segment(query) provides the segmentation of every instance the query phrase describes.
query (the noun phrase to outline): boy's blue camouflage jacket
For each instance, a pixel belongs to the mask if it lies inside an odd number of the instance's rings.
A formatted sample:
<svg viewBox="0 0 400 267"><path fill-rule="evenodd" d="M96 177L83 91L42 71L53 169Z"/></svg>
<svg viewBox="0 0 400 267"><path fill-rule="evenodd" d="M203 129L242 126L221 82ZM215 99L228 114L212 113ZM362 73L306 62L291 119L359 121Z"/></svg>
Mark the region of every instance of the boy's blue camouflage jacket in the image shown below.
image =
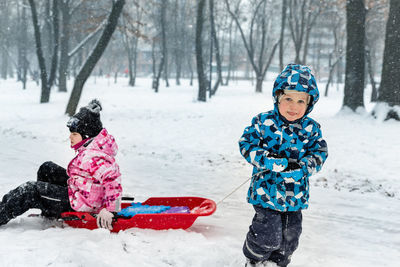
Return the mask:
<svg viewBox="0 0 400 267"><path fill-rule="evenodd" d="M290 65L280 74L275 82L273 91L274 103L274 110L259 114L253 118L250 126L246 127L242 136L239 141L240 151L247 161L253 165L253 175L248 193L248 203L280 211L293 211L308 208L309 190L309 176L320 170L328 155L327 150L327 144L323 138L319 124L307 116L311 111L318 100L319 95L315 80L308 68L300 65ZM278 113L277 90L285 90L305 91L312 97L305 115L299 120L292 122L287 121ZM266 169L264 162L275 154L285 158L290 162L296 162L300 165L304 176L298 181L290 178L285 178L279 173Z"/></svg>

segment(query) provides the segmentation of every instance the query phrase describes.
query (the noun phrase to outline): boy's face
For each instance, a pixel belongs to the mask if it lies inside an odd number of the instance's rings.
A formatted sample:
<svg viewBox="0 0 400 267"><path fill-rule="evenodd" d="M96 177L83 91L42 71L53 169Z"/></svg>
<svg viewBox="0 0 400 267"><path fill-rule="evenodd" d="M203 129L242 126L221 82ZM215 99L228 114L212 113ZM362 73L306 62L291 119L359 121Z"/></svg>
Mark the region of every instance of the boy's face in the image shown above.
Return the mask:
<svg viewBox="0 0 400 267"><path fill-rule="evenodd" d="M302 92L295 91L293 92L288 92L284 93L280 100L278 104L279 113L287 120L290 121L294 121L303 117L307 109L308 104L309 94Z"/></svg>
<svg viewBox="0 0 400 267"><path fill-rule="evenodd" d="M83 140L81 135L79 133L75 132L71 132L70 135L69 140L70 138L71 147L77 144Z"/></svg>

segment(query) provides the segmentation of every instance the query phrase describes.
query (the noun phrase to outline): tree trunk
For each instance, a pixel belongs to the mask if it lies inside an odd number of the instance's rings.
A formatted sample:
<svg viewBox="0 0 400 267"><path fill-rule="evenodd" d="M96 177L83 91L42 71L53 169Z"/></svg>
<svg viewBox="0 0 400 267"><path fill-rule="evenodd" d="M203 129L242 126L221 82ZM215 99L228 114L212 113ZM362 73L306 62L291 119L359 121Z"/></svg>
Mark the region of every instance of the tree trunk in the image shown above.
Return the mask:
<svg viewBox="0 0 400 267"><path fill-rule="evenodd" d="M262 88L263 78L260 74L256 74L256 93L262 93Z"/></svg>
<svg viewBox="0 0 400 267"><path fill-rule="evenodd" d="M302 64L306 64L307 60L308 51L310 35L311 31L314 26L316 22L316 20L319 15L321 11L321 8L319 7L318 6L317 11L313 12L308 12L307 16L306 35L304 40L304 44L303 55Z"/></svg>
<svg viewBox="0 0 400 267"><path fill-rule="evenodd" d="M214 85L215 86L211 89L210 87L211 93L211 95L215 95L216 92L219 86L222 81L222 66L220 53L219 44L216 32L214 18L214 0L209 0L210 15L211 27L211 31L215 52L216 61L217 65L217 80Z"/></svg>
<svg viewBox="0 0 400 267"><path fill-rule="evenodd" d="M169 67L168 58L168 54L166 51L165 56L163 56L164 60L163 67L163 74L166 86L167 87L169 87L169 77L168 79L169 73ZM167 52L167 47L165 47L165 48Z"/></svg>
<svg viewBox="0 0 400 267"><path fill-rule="evenodd" d="M196 60L198 79L199 86L198 97L198 101L206 102L207 84L204 72L203 55L202 46L203 38L202 40L203 22L203 14L204 10L205 0L199 0L197 6L196 29L195 47L196 53Z"/></svg>
<svg viewBox="0 0 400 267"><path fill-rule="evenodd" d="M161 20L162 38L162 55L163 63L162 67L160 66L161 67L164 74L164 79L166 83L166 87L169 87L168 75L169 75L168 53L166 36L167 36L166 32L168 28L166 17L166 13L168 5L168 1L166 0L162 0Z"/></svg>
<svg viewBox="0 0 400 267"><path fill-rule="evenodd" d="M17 65L16 69L17 75L17 81L22 81L22 42L23 38L22 35L23 30L22 19L21 10L25 9L24 8L22 5L22 9L20 9L20 5L18 1L16 9L17 13L17 19L16 17L18 30L16 39L17 43ZM1 39L1 35L0 37Z"/></svg>
<svg viewBox="0 0 400 267"><path fill-rule="evenodd" d="M131 42L130 37L125 29L123 40L125 49L127 53L128 65L128 74L129 80L128 85L133 87L135 84L135 79L133 73L133 60L134 62L133 55L133 47L131 47ZM123 26L126 27L126 25Z"/></svg>
<svg viewBox="0 0 400 267"><path fill-rule="evenodd" d="M175 44L174 52L175 66L176 70L176 74L175 79L176 85L180 85L181 69L182 61L182 57L181 53L182 49L182 41L181 39L185 40L184 33L182 30L182 34L179 34L181 27L178 27L178 18L177 14L174 18L174 46ZM175 0L174 7L174 8L177 13L179 9L178 0Z"/></svg>
<svg viewBox="0 0 400 267"><path fill-rule="evenodd" d="M194 71L192 65L193 67L192 62L192 58L193 57L189 56L187 58L188 63L188 67L190 75L190 86L193 86L194 75Z"/></svg>
<svg viewBox="0 0 400 267"><path fill-rule="evenodd" d="M1 69L1 78L5 80L7 79L8 69L8 55L4 48L2 48L2 52ZM5 45L7 39L5 38L4 37L4 41L3 45L7 47L6 43Z"/></svg>
<svg viewBox="0 0 400 267"><path fill-rule="evenodd" d="M37 15L37 12L34 0L29 0L29 1L31 8L34 31L36 46L36 54L37 54L40 71L41 83L41 94L40 103L47 103L49 102L50 94L50 87L48 86L47 79L47 75L45 59L43 55L41 40L40 32Z"/></svg>
<svg viewBox="0 0 400 267"><path fill-rule="evenodd" d="M22 16L23 23L22 21L22 41L23 39L24 43L22 46L21 54L22 60L22 77L23 89L26 89L27 75L29 67L29 63L27 58L28 44L28 24L26 14L26 9L24 6Z"/></svg>
<svg viewBox="0 0 400 267"><path fill-rule="evenodd" d="M43 30L42 38L43 42L43 45L42 50L43 48L46 64L46 69L50 69L51 67L51 57L53 50L53 45L52 28L51 23L50 4L50 0L45 0L45 16Z"/></svg>
<svg viewBox="0 0 400 267"><path fill-rule="evenodd" d="M70 11L69 1L60 1L60 7L62 15L62 32L60 38L60 51L59 74L59 81L58 88L59 86L58 92L67 92L67 79L69 64L69 58L68 53L69 49L70 29L70 22L71 18Z"/></svg>
<svg viewBox="0 0 400 267"><path fill-rule="evenodd" d="M1 78L3 79L7 79L9 64L8 56L9 58L9 56L7 51L9 47L9 38L10 34L9 33L9 10L9 1L3 1L0 2L1 13L0 14L0 47L2 52L1 53Z"/></svg>
<svg viewBox="0 0 400 267"><path fill-rule="evenodd" d="M339 56L335 62L333 64L332 61L332 57L333 53L332 52L329 56L329 74L327 84L326 84L324 96L326 97L328 96L328 92L330 84L333 78L334 71L336 66L340 61L342 57L343 56Z"/></svg>
<svg viewBox="0 0 400 267"><path fill-rule="evenodd" d="M399 109L391 108L392 107L400 105L400 85L397 79L400 74L399 62L400 48L399 44L400 42L400 34L399 30L400 26L400 1L395 0L391 0L390 5L389 16L387 21L385 43L381 81L378 98L378 102L385 103L390 107L384 119L392 119L400 120L400 115L398 112Z"/></svg>
<svg viewBox="0 0 400 267"><path fill-rule="evenodd" d="M156 71L156 64L155 49L155 38L153 38L151 42L152 42L151 59L152 57L152 73L153 77L152 84L152 89L154 89L158 88L158 81L156 79L157 74Z"/></svg>
<svg viewBox="0 0 400 267"><path fill-rule="evenodd" d="M366 50L366 60L368 72L372 89L371 96L371 100L372 102L376 102L378 99L378 91L376 85L376 83L374 77L374 73L373 69L372 62L369 45L367 45Z"/></svg>
<svg viewBox="0 0 400 267"><path fill-rule="evenodd" d="M399 30L400 26L400 1L396 1L390 0L390 6L389 17L387 21L385 43L385 47L383 59L382 74L380 88L380 92L378 100L381 102L385 102L391 106L398 105L400 104L400 85L398 81L397 82L397 77L400 77L399 59L400 51L400 34Z"/></svg>
<svg viewBox="0 0 400 267"><path fill-rule="evenodd" d="M138 41L139 41L138 37L135 37L134 43L133 56L133 70L130 79L129 83L131 86L135 86L137 74L137 68L138 48Z"/></svg>
<svg viewBox="0 0 400 267"><path fill-rule="evenodd" d="M283 58L283 52L284 34L286 22L286 16L287 4L287 0L283 0L281 14L281 26L280 35L279 54L279 65L281 70L283 70L285 63L284 65Z"/></svg>
<svg viewBox="0 0 400 267"><path fill-rule="evenodd" d="M161 14L160 18L162 46L161 58L158 70L157 71L156 73L154 69L153 72L155 72L155 76L153 79L153 89L154 89L157 94L159 90L159 81L161 77L163 70L165 71L164 68L166 57L166 36L165 21L165 17L166 7L167 3L166 0L162 0L161 10ZM155 55L153 61L153 66L157 66L154 64L156 64ZM153 50L154 52L154 47Z"/></svg>
<svg viewBox="0 0 400 267"><path fill-rule="evenodd" d="M107 46L118 23L118 19L122 11L123 7L125 3L125 0L117 0L113 2L112 9L108 18L106 26L104 29L102 34L95 47L92 51L76 77L71 95L66 109L66 114L73 116L75 113L79 102L83 87L86 81L90 75L94 68L97 62L98 62Z"/></svg>
<svg viewBox="0 0 400 267"><path fill-rule="evenodd" d="M328 92L330 84L332 79L334 67L332 65L332 54L333 54L332 52L329 56L328 64L329 66L329 73L328 80L326 84L324 96L326 97L328 96Z"/></svg>
<svg viewBox="0 0 400 267"><path fill-rule="evenodd" d="M59 0L53 0L53 9L52 13L53 27L53 39L54 37L53 44L54 44L53 49L53 53L51 61L50 75L49 77L48 84L49 88L51 88L54 82L56 75L57 66L58 60L59 37L59 11L58 4Z"/></svg>
<svg viewBox="0 0 400 267"><path fill-rule="evenodd" d="M128 32L128 25L124 18L123 20L123 24L122 39L125 50L127 54L128 64L128 74L129 80L128 85L133 87L135 84L136 71L136 67L137 49L138 37L134 36L130 36ZM140 16L139 14L138 18L138 20Z"/></svg>
<svg viewBox="0 0 400 267"><path fill-rule="evenodd" d="M114 84L118 83L117 82L118 74L119 70L116 70L114 74Z"/></svg>
<svg viewBox="0 0 400 267"><path fill-rule="evenodd" d="M233 18L231 18L229 29L229 34L228 51L228 55L229 53L228 60L228 67L226 79L224 85L228 87L231 76L232 69L233 63L233 51L232 38Z"/></svg>
<svg viewBox="0 0 400 267"><path fill-rule="evenodd" d="M28 26L27 22L26 9L23 5L22 9L20 21L20 37L18 47L19 45L19 57L20 57L18 61L20 65L18 66L19 70L18 72L20 80L23 84L23 89L26 89L27 76L28 66L27 54L28 38L27 28Z"/></svg>
<svg viewBox="0 0 400 267"><path fill-rule="evenodd" d="M346 68L343 107L347 107L354 111L361 107L362 109L364 106L363 95L364 97L365 69L365 16L366 12L363 0L348 0L346 8L347 22L346 26L347 30L346 66Z"/></svg>
<svg viewBox="0 0 400 267"><path fill-rule="evenodd" d="M132 67L133 69L133 59L128 56L128 70L129 80L128 85L132 87L135 85L135 76L134 78Z"/></svg>
<svg viewBox="0 0 400 267"><path fill-rule="evenodd" d="M168 58L168 53L166 53L165 56L163 56L164 61L163 66L163 74L166 86L167 87L169 87L169 77L168 79L169 73L169 69L168 65L169 67Z"/></svg>

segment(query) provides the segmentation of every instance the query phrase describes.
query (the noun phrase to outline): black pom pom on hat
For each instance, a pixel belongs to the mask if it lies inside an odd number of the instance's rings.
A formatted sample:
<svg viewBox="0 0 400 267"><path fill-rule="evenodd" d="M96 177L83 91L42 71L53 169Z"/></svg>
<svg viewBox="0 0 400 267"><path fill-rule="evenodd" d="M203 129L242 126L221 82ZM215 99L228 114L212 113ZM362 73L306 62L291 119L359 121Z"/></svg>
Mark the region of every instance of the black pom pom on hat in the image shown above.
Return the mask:
<svg viewBox="0 0 400 267"><path fill-rule="evenodd" d="M72 116L68 122L67 126L71 132L77 132L81 135L83 139L91 138L97 136L103 128L102 123L100 119L100 112L102 108L100 101L96 99L92 99L87 106L80 108L79 112Z"/></svg>

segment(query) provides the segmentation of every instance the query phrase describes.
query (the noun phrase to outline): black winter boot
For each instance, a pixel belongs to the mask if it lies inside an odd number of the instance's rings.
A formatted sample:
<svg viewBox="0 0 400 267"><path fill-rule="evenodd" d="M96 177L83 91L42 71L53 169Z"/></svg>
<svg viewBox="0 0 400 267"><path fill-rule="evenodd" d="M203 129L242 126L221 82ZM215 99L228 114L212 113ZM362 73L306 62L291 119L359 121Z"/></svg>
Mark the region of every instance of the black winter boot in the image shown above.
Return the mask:
<svg viewBox="0 0 400 267"><path fill-rule="evenodd" d="M10 217L6 210L4 205L2 204L4 203L0 203L0 225L2 225L7 223L13 218L11 217Z"/></svg>

